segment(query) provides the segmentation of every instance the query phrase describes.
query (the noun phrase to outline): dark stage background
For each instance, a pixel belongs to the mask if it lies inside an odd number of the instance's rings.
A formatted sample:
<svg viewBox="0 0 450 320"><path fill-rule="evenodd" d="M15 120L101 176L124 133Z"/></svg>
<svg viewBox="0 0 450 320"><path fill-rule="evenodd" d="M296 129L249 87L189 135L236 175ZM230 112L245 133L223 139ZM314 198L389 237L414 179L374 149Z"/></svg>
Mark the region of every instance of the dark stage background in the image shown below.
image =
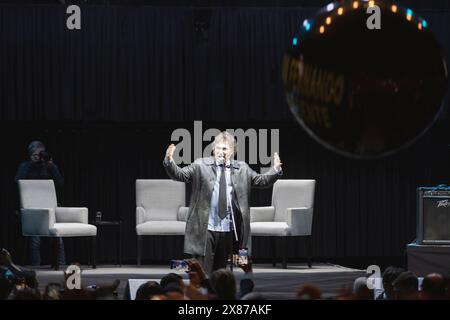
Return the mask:
<svg viewBox="0 0 450 320"><path fill-rule="evenodd" d="M284 98L281 82L281 59L291 37L305 19L318 9L293 7L251 8L163 8L139 6L82 6L82 30L67 31L65 6L55 5L28 6L2 5L0 9L0 137L2 148L0 175L0 245L9 248L19 263L26 263L26 241L21 236L15 212L18 208L17 189L13 180L17 165L26 158L26 146L31 140L42 139L61 170L66 182L61 201L66 206L88 206L91 219L99 209L106 220L123 220L124 261L132 263L136 257L135 214L135 178L166 178L161 160L175 128L193 129L193 120L203 120L203 128L280 128L280 150L286 179L315 178L317 183L313 230L313 260L355 265L402 263L406 244L415 239L415 191L417 186L449 183L450 129L446 109L436 125L415 144L388 158L359 161L335 155L312 140L292 118ZM164 263L174 257L182 257L182 239L154 237L147 240L144 246L146 263ZM450 53L450 10L421 8L419 13L425 17L446 51ZM98 261L106 263L114 260L113 234L99 234ZM86 262L88 243L66 240L68 260ZM256 262L271 259L268 239L257 239L253 243ZM305 245L300 239L289 241L289 261L304 260ZM271 194L269 190L254 190L251 206L269 205Z"/></svg>

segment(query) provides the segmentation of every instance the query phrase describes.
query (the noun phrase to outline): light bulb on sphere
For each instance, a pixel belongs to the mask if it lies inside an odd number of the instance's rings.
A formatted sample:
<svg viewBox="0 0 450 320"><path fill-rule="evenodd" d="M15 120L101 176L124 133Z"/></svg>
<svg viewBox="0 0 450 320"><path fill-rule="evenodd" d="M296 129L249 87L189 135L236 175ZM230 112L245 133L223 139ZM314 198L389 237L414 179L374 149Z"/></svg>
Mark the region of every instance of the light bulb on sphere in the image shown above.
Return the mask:
<svg viewBox="0 0 450 320"><path fill-rule="evenodd" d="M325 7L314 17L299 22L299 32L293 36L283 61L283 81L288 104L295 118L312 137L326 147L345 156L364 158L380 157L393 153L410 144L426 132L437 119L442 108L442 103L447 87L448 73L443 51L431 32L429 23L412 10L389 1L341 1ZM375 11L379 7L379 29L376 28Z"/></svg>

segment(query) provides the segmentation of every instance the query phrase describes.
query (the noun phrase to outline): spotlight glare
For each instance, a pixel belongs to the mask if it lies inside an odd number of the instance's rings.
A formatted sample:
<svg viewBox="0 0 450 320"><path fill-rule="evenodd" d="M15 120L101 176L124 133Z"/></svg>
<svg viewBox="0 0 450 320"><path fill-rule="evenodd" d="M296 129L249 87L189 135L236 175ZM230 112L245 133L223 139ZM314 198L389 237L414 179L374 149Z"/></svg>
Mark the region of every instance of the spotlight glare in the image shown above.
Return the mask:
<svg viewBox="0 0 450 320"><path fill-rule="evenodd" d="M411 9L407 9L406 12L407 16L406 17L408 21L411 21L412 20L413 12Z"/></svg>
<svg viewBox="0 0 450 320"><path fill-rule="evenodd" d="M331 24L331 20L332 22L331 17L327 17L326 19L326 23L327 25Z"/></svg>
<svg viewBox="0 0 450 320"><path fill-rule="evenodd" d="M322 35L323 34L325 30L325 28L322 24L322 26L320 26L319 31Z"/></svg>
<svg viewBox="0 0 450 320"><path fill-rule="evenodd" d="M327 8L326 6L327 11L332 11L334 8L334 3L331 3L327 5Z"/></svg>
<svg viewBox="0 0 450 320"><path fill-rule="evenodd" d="M311 24L308 22L305 26L306 31L309 31L311 27Z"/></svg>
<svg viewBox="0 0 450 320"><path fill-rule="evenodd" d="M343 9L341 6L337 11L338 15L342 15L343 13Z"/></svg>
<svg viewBox="0 0 450 320"><path fill-rule="evenodd" d="M353 4L353 8L356 9L359 7L359 2L358 1L354 1Z"/></svg>
<svg viewBox="0 0 450 320"><path fill-rule="evenodd" d="M393 13L396 13L398 9L399 8L395 5L392 5L391 9Z"/></svg>
<svg viewBox="0 0 450 320"><path fill-rule="evenodd" d="M292 41L293 46L296 46L298 42L298 40L295 36Z"/></svg>

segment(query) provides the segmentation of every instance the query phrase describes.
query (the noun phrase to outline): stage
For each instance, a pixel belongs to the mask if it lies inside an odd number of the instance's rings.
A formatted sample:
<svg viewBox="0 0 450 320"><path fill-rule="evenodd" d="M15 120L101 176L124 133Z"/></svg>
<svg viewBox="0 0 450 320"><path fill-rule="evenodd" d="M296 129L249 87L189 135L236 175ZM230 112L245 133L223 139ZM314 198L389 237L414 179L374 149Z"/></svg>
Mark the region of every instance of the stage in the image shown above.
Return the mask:
<svg viewBox="0 0 450 320"><path fill-rule="evenodd" d="M325 298L334 296L343 286L352 286L355 279L365 275L365 270L352 269L337 265L323 263L314 264L311 269L305 264L296 264L288 265L288 269L282 269L279 267L274 267L270 264L256 264L253 269L255 286L254 291L263 293L269 299L295 299L295 292L297 287L301 284L308 283L313 284L320 288ZM138 267L130 265L120 267L109 265L105 266L98 266L96 270L86 266L82 266L82 273L81 277L83 286L87 286L95 284L110 283L117 279L121 280L118 288L119 298L123 299L128 278L129 279L148 279L159 281L163 276L171 271L168 267L160 265L156 266L146 266ZM48 282L63 282L63 270L55 271L48 268L41 267L36 269L40 289L43 291ZM234 269L235 276L239 280L244 274L242 270ZM183 276L183 278L188 279L187 274L180 272L176 272Z"/></svg>
<svg viewBox="0 0 450 320"><path fill-rule="evenodd" d="M440 245L421 245L413 243L407 245L407 254L408 270L414 272L418 276L423 277L428 274L437 272L447 277L450 277L450 246L442 244Z"/></svg>

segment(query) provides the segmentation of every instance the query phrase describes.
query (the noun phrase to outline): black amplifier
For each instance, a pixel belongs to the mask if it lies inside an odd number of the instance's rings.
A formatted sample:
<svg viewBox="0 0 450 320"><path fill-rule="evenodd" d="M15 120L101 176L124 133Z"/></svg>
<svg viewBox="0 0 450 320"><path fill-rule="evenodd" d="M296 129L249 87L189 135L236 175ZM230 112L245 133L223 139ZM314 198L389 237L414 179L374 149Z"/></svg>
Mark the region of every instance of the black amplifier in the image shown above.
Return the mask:
<svg viewBox="0 0 450 320"><path fill-rule="evenodd" d="M436 187L419 187L417 190L417 239L419 244L450 244L450 187L441 185Z"/></svg>

